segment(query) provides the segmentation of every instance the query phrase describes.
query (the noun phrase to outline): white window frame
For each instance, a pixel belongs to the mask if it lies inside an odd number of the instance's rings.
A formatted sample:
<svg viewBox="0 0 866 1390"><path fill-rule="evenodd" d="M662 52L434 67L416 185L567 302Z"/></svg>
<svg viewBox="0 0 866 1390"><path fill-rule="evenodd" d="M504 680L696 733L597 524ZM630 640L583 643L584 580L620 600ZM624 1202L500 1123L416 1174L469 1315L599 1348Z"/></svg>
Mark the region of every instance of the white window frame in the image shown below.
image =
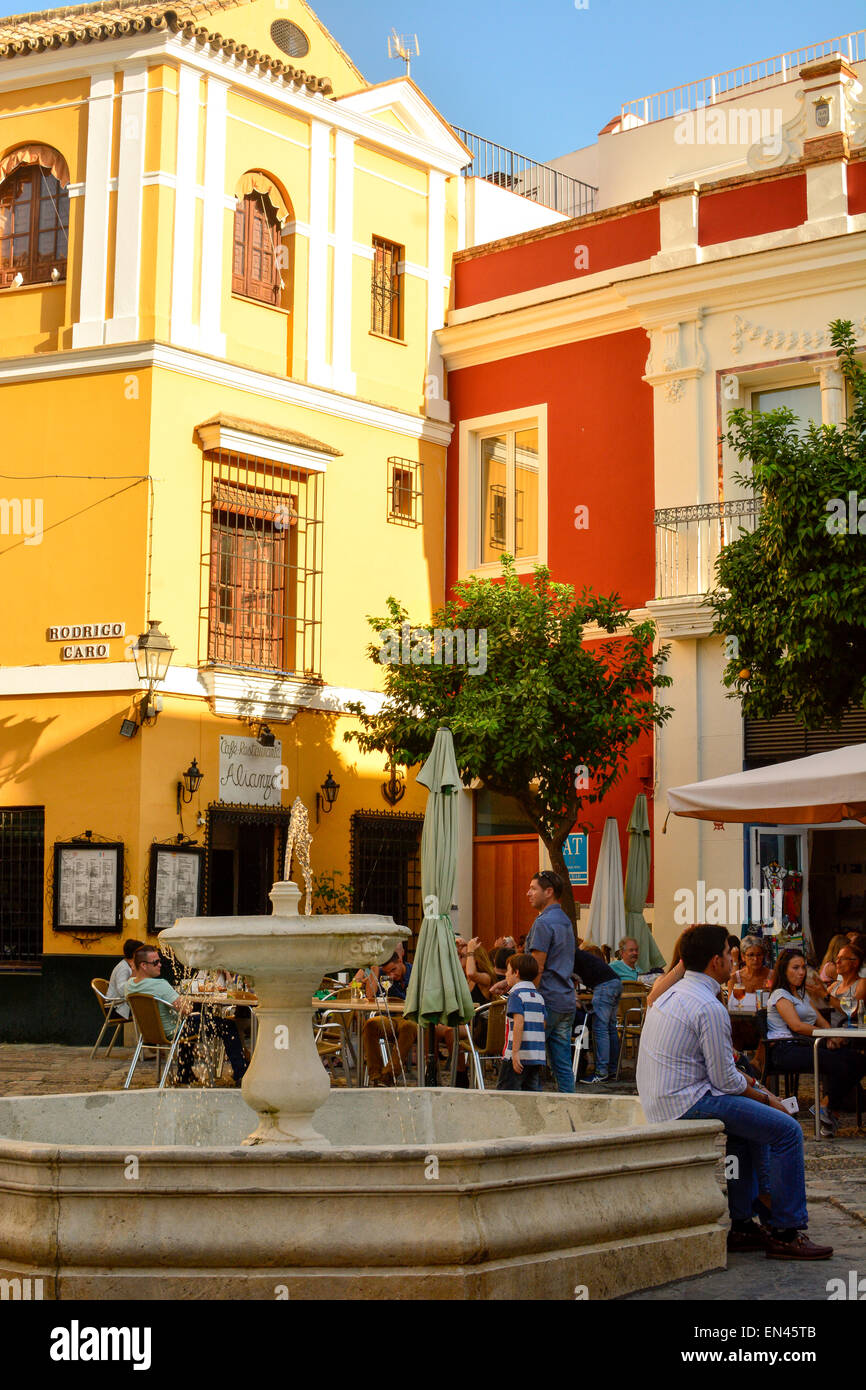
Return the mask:
<svg viewBox="0 0 866 1390"><path fill-rule="evenodd" d="M459 576L479 575L486 578L502 574L500 561L480 562L481 475L481 440L489 435L532 428L538 429L538 554L516 558L515 567L517 574L531 574L535 564L547 564L548 542L548 465L547 402L517 410L503 412L461 421L459 428L460 507L459 514ZM513 535L515 506L514 463L510 460L508 473L506 512L506 535Z"/></svg>

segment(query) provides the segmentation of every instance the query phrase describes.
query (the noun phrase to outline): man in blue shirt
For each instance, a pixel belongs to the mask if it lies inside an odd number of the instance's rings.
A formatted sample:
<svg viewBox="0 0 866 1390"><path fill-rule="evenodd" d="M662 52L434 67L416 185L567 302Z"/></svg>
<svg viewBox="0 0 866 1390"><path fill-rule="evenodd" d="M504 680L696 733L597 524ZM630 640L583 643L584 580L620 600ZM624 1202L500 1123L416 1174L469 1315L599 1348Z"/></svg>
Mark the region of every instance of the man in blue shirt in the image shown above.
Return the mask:
<svg viewBox="0 0 866 1390"><path fill-rule="evenodd" d="M547 1047L558 1090L564 1093L574 1093L575 1087L572 1065L571 1043L576 1007L576 998L574 982L575 938L572 923L559 903L564 887L563 879L554 871L544 870L533 877L527 894L530 904L539 912L527 938L526 949L538 962L541 974L537 987L545 1003Z"/></svg>

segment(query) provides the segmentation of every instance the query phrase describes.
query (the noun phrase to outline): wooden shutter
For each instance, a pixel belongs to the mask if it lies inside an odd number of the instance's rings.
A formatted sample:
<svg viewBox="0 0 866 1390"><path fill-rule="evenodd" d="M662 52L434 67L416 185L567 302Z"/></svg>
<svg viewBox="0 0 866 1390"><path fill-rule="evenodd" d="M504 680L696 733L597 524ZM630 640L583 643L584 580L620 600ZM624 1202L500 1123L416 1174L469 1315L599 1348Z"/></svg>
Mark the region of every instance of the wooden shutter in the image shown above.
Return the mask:
<svg viewBox="0 0 866 1390"><path fill-rule="evenodd" d="M246 199L235 209L233 240L232 292L242 294L246 293L246 275L245 271L246 245L245 225L246 219Z"/></svg>

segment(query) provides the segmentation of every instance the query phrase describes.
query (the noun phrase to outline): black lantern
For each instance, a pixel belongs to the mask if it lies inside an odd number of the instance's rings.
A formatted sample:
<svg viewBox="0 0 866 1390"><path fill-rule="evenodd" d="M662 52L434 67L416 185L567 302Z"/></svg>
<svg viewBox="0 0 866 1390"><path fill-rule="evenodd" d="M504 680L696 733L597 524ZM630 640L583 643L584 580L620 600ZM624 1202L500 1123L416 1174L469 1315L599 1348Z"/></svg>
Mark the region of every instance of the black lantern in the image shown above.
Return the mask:
<svg viewBox="0 0 866 1390"><path fill-rule="evenodd" d="M182 775L182 781L177 782L177 809L180 813L182 803L187 803L191 802L203 779L204 774L199 769L195 757L189 767Z"/></svg>
<svg viewBox="0 0 866 1390"><path fill-rule="evenodd" d="M162 707L160 697L154 695L154 686L164 680L174 651L170 638L159 630L159 620L148 619L148 632L138 635L133 653L138 680L148 688L139 701L139 711L142 724L154 724Z"/></svg>
<svg viewBox="0 0 866 1390"><path fill-rule="evenodd" d="M341 786L333 778L330 769L326 778L316 796L317 823L321 813L329 814L337 798Z"/></svg>

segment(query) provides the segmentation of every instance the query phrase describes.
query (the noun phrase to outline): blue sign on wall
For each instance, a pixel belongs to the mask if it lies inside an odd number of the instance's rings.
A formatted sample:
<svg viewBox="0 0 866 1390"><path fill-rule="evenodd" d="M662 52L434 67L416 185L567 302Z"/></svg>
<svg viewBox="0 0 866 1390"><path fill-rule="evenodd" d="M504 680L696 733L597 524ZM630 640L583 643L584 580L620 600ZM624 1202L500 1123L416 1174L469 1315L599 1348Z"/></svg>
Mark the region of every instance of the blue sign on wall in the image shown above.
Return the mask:
<svg viewBox="0 0 866 1390"><path fill-rule="evenodd" d="M570 883L574 886L588 886L589 879L588 864L588 838L586 834L570 834L567 838L563 848L563 855L568 870Z"/></svg>

